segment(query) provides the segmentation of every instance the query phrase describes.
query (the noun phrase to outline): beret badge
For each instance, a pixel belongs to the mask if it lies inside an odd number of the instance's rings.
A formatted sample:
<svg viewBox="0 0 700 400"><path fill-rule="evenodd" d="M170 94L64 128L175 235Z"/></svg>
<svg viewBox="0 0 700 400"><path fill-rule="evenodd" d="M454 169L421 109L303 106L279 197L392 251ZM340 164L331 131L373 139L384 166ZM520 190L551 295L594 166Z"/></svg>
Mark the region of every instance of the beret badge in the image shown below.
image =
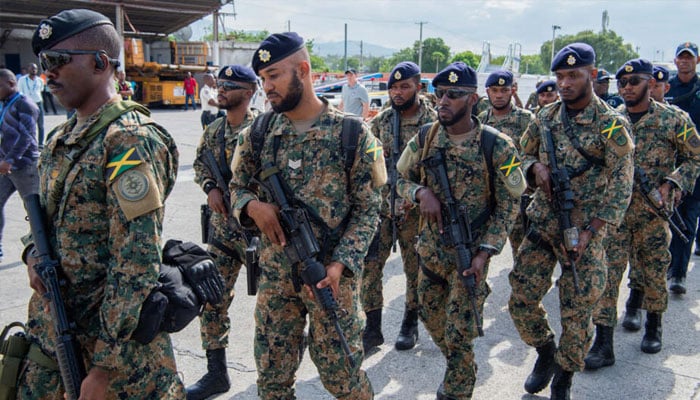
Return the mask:
<svg viewBox="0 0 700 400"><path fill-rule="evenodd" d="M502 86L505 85L505 79L501 78L499 78L498 83L498 84Z"/></svg>
<svg viewBox="0 0 700 400"><path fill-rule="evenodd" d="M663 79L664 75L663 72L659 71L657 74L658 79Z"/></svg>
<svg viewBox="0 0 700 400"><path fill-rule="evenodd" d="M572 66L576 64L576 59L573 55L569 55L566 62L567 62L568 65Z"/></svg>
<svg viewBox="0 0 700 400"><path fill-rule="evenodd" d="M271 55L269 51L264 49L260 49L258 52L258 54L260 61L265 62L265 63L270 61L271 57Z"/></svg>
<svg viewBox="0 0 700 400"><path fill-rule="evenodd" d="M233 70L229 67L228 67L225 72L225 74L227 77L231 77L233 74Z"/></svg>
<svg viewBox="0 0 700 400"><path fill-rule="evenodd" d="M632 72L634 71L634 67L631 65L626 65L624 68L625 71L628 72Z"/></svg>
<svg viewBox="0 0 700 400"><path fill-rule="evenodd" d="M401 71L396 71L394 75L394 79L397 80L401 80L402 76L400 72Z"/></svg>
<svg viewBox="0 0 700 400"><path fill-rule="evenodd" d="M454 83L456 83L459 79L457 75L453 70L449 75L448 78L449 82Z"/></svg>
<svg viewBox="0 0 700 400"><path fill-rule="evenodd" d="M52 34L52 26L46 23L44 23L40 25L38 34L41 39L44 40L48 39Z"/></svg>

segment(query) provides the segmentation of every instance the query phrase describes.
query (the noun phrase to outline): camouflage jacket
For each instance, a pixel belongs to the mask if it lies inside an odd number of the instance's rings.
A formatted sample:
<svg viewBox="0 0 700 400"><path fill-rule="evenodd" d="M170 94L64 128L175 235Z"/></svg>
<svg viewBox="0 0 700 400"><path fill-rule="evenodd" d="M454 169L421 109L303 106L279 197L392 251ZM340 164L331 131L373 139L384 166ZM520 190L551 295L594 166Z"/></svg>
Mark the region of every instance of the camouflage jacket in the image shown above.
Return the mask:
<svg viewBox="0 0 700 400"><path fill-rule="evenodd" d="M393 149L394 141L393 128L394 110L390 108L384 110L373 118L370 122L370 128L372 133L382 141L385 158L387 165L387 171L391 171L388 164L398 162L398 159L405 148L409 140L419 133L420 127L437 119L437 113L425 100L421 99L418 114L414 117L410 119L402 119L400 130L400 146L397 159L393 161ZM388 201L382 201L381 215L389 216L390 211L390 205ZM388 199L391 181L382 190L382 199Z"/></svg>
<svg viewBox="0 0 700 400"><path fill-rule="evenodd" d="M292 122L283 114L274 114L259 159L254 159L250 137L251 127L247 128L240 133L232 164L233 178L230 185L234 216L245 226L249 226L251 222L242 211L248 202L263 195L255 182L261 164L274 163L280 170L279 177L287 183L296 198L312 210L332 229L336 228L348 217L347 224L334 248L330 249L328 259L319 261L336 261L345 265L347 271L359 278L365 256L377 225L380 202L380 187L386 183L385 163L380 141L370 134L365 123L360 133L353 166L350 172L350 191L346 190L345 156L341 141L341 131L344 114L326 102L326 109L310 129L301 133L297 132ZM272 244L265 236L260 265L287 268L291 268L282 247ZM277 154L273 154L273 136L280 136L280 145ZM312 223L317 237L321 243L321 229Z"/></svg>
<svg viewBox="0 0 700 400"><path fill-rule="evenodd" d="M196 157L193 163L193 167L195 174L194 182L198 184L202 188L209 183L216 185L216 179L213 174L202 161L204 150L209 149L213 154L219 168L229 168L231 163L240 131L250 125L255 118L255 114L249 110L246 114L241 124L233 130L227 122L226 117L221 117L212 122L205 130L197 148ZM222 139L220 133L222 126L224 127L224 134ZM225 152L225 156L222 160L222 144ZM223 170L222 175L226 176ZM221 162L225 159L225 164ZM223 143L220 142L223 138Z"/></svg>
<svg viewBox="0 0 700 400"><path fill-rule="evenodd" d="M486 161L481 149L481 136L482 124L473 116L475 126L462 144L456 145L449 139L444 127L440 126L431 143L426 157L431 157L438 151L444 151L447 171L453 197L460 206L464 206L472 222L485 211L491 197ZM517 150L511 139L499 132L494 145L492 159L495 174L493 178L495 204L487 221L474 235L479 244L499 252L503 247L517 215L519 197L526 186ZM422 174L426 177L422 182L421 161L422 151L417 135L409 142L400 159L398 166L399 173L398 192L404 198L416 204L415 193L425 186L432 191L445 207L445 196L437 181L429 174ZM437 225L423 227L417 246L417 251L422 255L435 252L441 243Z"/></svg>
<svg viewBox="0 0 700 400"><path fill-rule="evenodd" d="M569 172L571 185L574 195L574 209L571 213L572 222L579 227L586 226L594 216L613 225L619 225L629 204L632 191L634 146L629 133L629 125L625 119L594 95L588 105L577 115L569 119L573 133L585 151L603 162L602 166L592 164L578 151L574 148L565 133L560 114L563 103L559 101L543 107L521 138L521 145L524 155L523 165L529 185L534 188L534 176L530 170L533 165L538 162L548 166L550 162L542 138L544 125L550 128L553 138L558 167L566 167ZM551 204L540 188L536 188L534 198L527 210L527 215L543 236L551 243L558 242L560 236L557 216Z"/></svg>
<svg viewBox="0 0 700 400"><path fill-rule="evenodd" d="M490 108L479 114L478 118L483 124L488 125L509 136L514 142L520 152L520 138L530 124L535 118L533 113L527 110L511 105L511 111L506 116L500 117L495 116Z"/></svg>
<svg viewBox="0 0 700 400"><path fill-rule="evenodd" d="M67 282L63 294L64 301L80 331L89 341L81 343L84 351L92 355L91 363L107 369L124 368L131 363L121 351L138 324L141 306L157 283L161 260L161 237L165 200L174 186L178 167L178 152L174 141L166 130L147 116L134 110L122 115L93 139L68 173L63 191L57 193L60 200L49 222L49 239ZM39 161L41 203L46 206L49 194L55 190L56 177L68 154L90 130L107 105L94 113L81 128L75 129L76 116L53 130ZM50 353L54 351L53 336L45 333L53 330L48 316L30 316L29 326L40 338L42 348Z"/></svg>
<svg viewBox="0 0 700 400"><path fill-rule="evenodd" d="M670 180L679 188L685 192L692 192L698 175L700 175L700 139L688 114L672 106L662 104L652 100L648 112L632 125L632 134L635 145L635 156L634 161L635 167L640 167L645 171L653 185L660 186L664 180ZM624 105L620 108L624 116L630 117Z"/></svg>

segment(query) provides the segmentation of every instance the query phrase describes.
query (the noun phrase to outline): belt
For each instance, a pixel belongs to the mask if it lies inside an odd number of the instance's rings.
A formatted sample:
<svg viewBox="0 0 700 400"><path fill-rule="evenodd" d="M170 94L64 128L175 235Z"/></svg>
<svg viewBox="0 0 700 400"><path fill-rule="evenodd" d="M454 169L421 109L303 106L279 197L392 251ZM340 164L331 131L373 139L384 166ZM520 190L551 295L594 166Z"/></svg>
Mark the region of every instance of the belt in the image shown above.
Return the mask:
<svg viewBox="0 0 700 400"><path fill-rule="evenodd" d="M552 245L543 239L539 232L532 226L530 227L525 235L532 243L545 250L552 252L553 250Z"/></svg>

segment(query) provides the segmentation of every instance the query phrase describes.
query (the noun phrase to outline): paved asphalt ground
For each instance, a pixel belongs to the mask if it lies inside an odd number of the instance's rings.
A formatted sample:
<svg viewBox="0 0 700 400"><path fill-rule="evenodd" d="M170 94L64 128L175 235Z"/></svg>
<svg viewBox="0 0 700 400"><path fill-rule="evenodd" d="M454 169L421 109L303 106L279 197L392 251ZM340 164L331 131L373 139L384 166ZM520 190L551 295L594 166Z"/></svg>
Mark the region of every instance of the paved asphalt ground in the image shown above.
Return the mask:
<svg viewBox="0 0 700 400"><path fill-rule="evenodd" d="M575 375L572 392L573 399L700 399L700 271L693 266L700 258L692 257L688 280L688 295L670 297L668 311L664 316L664 348L656 355L643 354L639 349L642 332L628 333L619 326L615 329L615 350L617 361L615 365L595 372L584 372ZM474 399L515 399L532 400L549 398L549 388L536 395L528 395L523 388L523 384L535 361L536 352L520 340L507 311L507 301L510 291L507 276L512 264L511 248L507 245L504 252L492 260L488 280L493 291L487 301L484 314L485 337L475 340L476 361L479 369ZM433 399L444 372L445 363L438 349L421 325L419 345L411 351L398 352L393 347L403 313L404 281L400 258L394 253L385 267L384 285L385 307L383 313L383 331L386 341L379 351L369 356L363 363L378 399ZM200 242L199 205L205 201L204 193L193 183L192 162L201 132L199 119L200 111L156 110L153 117L169 130L176 140L180 151L180 168L176 187L167 202L164 239L174 238ZM30 294L25 267L19 259L22 248L18 238L29 229L18 195L14 195L5 208L6 223L3 242L4 258L0 266L0 325L26 319L26 307ZM253 353L253 315L255 299L246 295L244 268L236 286L237 295L230 309L232 328L227 356L232 389L219 399L256 399L256 374ZM197 322L172 337L178 365L186 385L193 384L206 370L206 360L200 342ZM296 391L299 399L332 399L320 382L317 371L307 353L297 375ZM556 332L560 332L557 291L552 289L545 299L550 321ZM46 125L49 129L64 120L64 116L47 116ZM619 304L621 311L628 294L628 288L622 287Z"/></svg>

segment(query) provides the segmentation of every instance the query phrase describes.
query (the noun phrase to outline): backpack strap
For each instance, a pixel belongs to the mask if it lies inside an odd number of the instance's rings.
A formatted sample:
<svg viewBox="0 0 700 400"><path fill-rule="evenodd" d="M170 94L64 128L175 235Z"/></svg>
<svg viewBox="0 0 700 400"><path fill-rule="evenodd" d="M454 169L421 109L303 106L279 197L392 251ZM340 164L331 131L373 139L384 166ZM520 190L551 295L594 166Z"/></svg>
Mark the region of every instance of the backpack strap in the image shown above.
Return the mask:
<svg viewBox="0 0 700 400"><path fill-rule="evenodd" d="M495 187L494 183L495 171L493 164L493 151L498 133L496 129L486 125L482 125L481 138L481 147L482 153L486 162L488 174L488 181L490 193L489 203L488 207L492 210L495 206Z"/></svg>
<svg viewBox="0 0 700 400"><path fill-rule="evenodd" d="M346 177L346 192L350 194L351 184L350 173L355 159L359 140L359 136L362 126L362 121L359 117L349 116L345 116L343 119L341 135L341 141L344 152L345 160L345 166L344 166Z"/></svg>
<svg viewBox="0 0 700 400"><path fill-rule="evenodd" d="M253 156L255 160L259 160L261 155L262 150L272 117L274 116L274 111L271 110L257 116L252 123L251 134L250 138L251 142Z"/></svg>

